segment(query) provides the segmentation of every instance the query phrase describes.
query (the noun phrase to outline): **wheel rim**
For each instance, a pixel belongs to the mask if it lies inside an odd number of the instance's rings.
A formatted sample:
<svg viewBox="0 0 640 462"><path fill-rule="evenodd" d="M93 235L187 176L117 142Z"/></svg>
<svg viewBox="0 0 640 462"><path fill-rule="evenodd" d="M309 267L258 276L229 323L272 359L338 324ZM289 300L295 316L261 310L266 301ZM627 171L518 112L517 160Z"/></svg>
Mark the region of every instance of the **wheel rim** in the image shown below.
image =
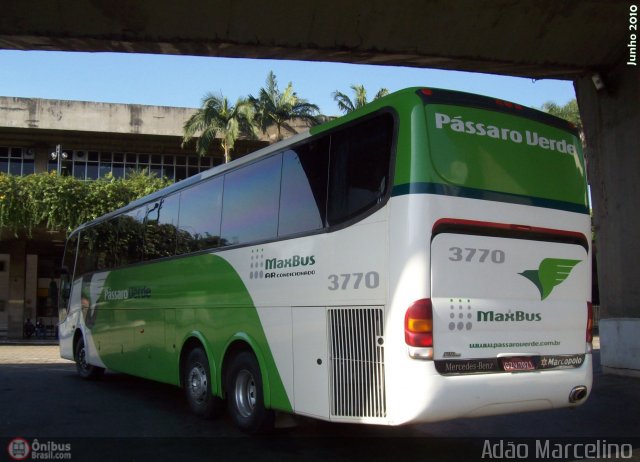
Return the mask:
<svg viewBox="0 0 640 462"><path fill-rule="evenodd" d="M238 373L235 383L235 388L234 393L238 411L242 417L246 418L251 416L253 413L255 408L257 397L257 389L254 377L248 370L243 370Z"/></svg>
<svg viewBox="0 0 640 462"><path fill-rule="evenodd" d="M188 383L190 395L194 401L201 402L205 400L206 398L208 386L208 380L206 371L201 364L195 364L191 370L188 377Z"/></svg>

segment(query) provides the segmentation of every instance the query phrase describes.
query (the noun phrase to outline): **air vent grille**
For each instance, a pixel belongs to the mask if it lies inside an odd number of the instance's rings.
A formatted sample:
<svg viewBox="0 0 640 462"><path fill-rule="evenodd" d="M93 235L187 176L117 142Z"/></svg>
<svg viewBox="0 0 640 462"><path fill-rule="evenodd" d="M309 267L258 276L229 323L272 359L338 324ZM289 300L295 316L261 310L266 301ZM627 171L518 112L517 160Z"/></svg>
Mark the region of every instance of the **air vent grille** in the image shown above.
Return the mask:
<svg viewBox="0 0 640 462"><path fill-rule="evenodd" d="M386 405L384 372L383 309L379 307L342 307L328 309L330 372L331 415L338 417L358 417L377 418L386 417Z"/></svg>

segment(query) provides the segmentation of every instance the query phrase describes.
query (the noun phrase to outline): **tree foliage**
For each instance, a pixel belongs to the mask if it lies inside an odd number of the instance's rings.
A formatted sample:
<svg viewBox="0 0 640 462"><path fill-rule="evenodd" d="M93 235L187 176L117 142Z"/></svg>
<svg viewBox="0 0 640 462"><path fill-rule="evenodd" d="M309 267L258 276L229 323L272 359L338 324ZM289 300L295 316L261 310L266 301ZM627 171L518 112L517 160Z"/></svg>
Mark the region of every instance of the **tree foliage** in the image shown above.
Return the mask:
<svg viewBox="0 0 640 462"><path fill-rule="evenodd" d="M367 92L363 84L359 85L354 84L350 86L353 92L354 98L352 99L345 93L336 90L332 95L338 106L339 110L346 114L356 110L362 107L368 103ZM389 90L385 88L380 88L374 97L374 101L389 94Z"/></svg>
<svg viewBox="0 0 640 462"><path fill-rule="evenodd" d="M573 99L562 106L550 101L543 104L541 108L544 111L550 114L564 119L574 124L580 133L582 133L583 129L578 106L576 99Z"/></svg>
<svg viewBox="0 0 640 462"><path fill-rule="evenodd" d="M294 90L291 81L283 91L279 90L276 75L271 71L268 75L266 81L266 86L260 89L257 97L250 95L248 99L254 107L256 114L256 121L264 133L272 125L276 127L278 141L283 138L282 130L284 129L293 134L297 133L289 123L291 120L298 119L304 121L311 125L318 124L319 107L298 96Z"/></svg>
<svg viewBox="0 0 640 462"><path fill-rule="evenodd" d="M81 224L117 209L136 199L169 185L171 180L157 178L144 172L133 173L126 179L116 179L111 176L96 181L83 181L71 176L60 176L54 172L34 174L25 176L17 176L0 173L0 231L9 230L16 234L21 233L31 234L34 229L41 227L51 230L69 232Z"/></svg>
<svg viewBox="0 0 640 462"><path fill-rule="evenodd" d="M253 106L246 100L241 98L237 100L235 105L230 105L226 97L209 93L203 98L201 107L188 119L183 128L183 147L194 138L196 138L196 151L201 155L205 155L218 138L225 157L225 162L230 162L230 154L234 147L237 139L243 136L254 138L257 130Z"/></svg>

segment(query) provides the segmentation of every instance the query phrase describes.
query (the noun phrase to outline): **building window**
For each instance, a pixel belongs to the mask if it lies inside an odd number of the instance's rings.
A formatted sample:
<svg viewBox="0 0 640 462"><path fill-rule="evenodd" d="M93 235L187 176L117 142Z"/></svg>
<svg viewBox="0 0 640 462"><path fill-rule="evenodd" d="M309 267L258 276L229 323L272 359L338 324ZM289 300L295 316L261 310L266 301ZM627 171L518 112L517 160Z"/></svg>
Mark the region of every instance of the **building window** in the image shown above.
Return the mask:
<svg viewBox="0 0 640 462"><path fill-rule="evenodd" d="M26 175L34 173L34 159L33 152L20 147L4 147L0 146L0 172L15 175Z"/></svg>
<svg viewBox="0 0 640 462"><path fill-rule="evenodd" d="M206 170L217 164L211 157L187 156L170 154L164 155L115 152L104 152L81 150L63 150L67 155L67 159L61 160L61 174L66 175L72 175L81 180L92 180L105 177L110 173L116 178L125 178L133 172L141 171L145 169L159 177L165 177L172 180L178 181ZM48 171L56 171L58 167L58 160L50 160L48 164ZM2 152L0 147L0 166L2 161Z"/></svg>

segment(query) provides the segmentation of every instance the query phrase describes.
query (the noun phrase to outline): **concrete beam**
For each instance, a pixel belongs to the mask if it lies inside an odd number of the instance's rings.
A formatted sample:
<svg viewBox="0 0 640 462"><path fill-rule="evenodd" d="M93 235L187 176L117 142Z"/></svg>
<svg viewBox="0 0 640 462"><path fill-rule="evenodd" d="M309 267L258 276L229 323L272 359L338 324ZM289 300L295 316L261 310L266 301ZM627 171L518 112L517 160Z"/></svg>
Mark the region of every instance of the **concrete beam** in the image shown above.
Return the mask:
<svg viewBox="0 0 640 462"><path fill-rule="evenodd" d="M0 96L0 127L45 130L60 130L141 135L153 135L182 137L184 124L196 109L172 107L105 103L9 97Z"/></svg>
<svg viewBox="0 0 640 462"><path fill-rule="evenodd" d="M244 0L195 0L188 2L164 0L23 0L4 4L0 21L0 48L30 50L110 51L191 55L328 61L441 68L537 77L572 77L588 69L612 66L625 49L628 2L624 0L610 0L605 3L594 0L523 0L516 2L508 0L460 0L453 2L446 0L405 0L398 2L383 0L312 0L303 2Z"/></svg>
<svg viewBox="0 0 640 462"><path fill-rule="evenodd" d="M130 144L124 151L133 151L165 153L166 149L173 150L179 149L182 140L184 123L197 111L193 108L123 104L11 97L0 96L0 135L6 144L10 140L26 139L28 147L32 147L33 143L44 143L49 147L66 140L66 147L70 149L76 147L68 145L68 139L79 140L70 142L83 150L83 138L88 138L93 145L99 144L108 147L116 142L116 150L122 150L123 139L127 137ZM259 133L257 140L241 139L236 146L236 154L240 155L255 150L276 139L276 127L269 127L265 133ZM296 119L290 124L297 134L308 129L306 122ZM17 146L25 146L18 141ZM38 134L36 142L34 133Z"/></svg>

